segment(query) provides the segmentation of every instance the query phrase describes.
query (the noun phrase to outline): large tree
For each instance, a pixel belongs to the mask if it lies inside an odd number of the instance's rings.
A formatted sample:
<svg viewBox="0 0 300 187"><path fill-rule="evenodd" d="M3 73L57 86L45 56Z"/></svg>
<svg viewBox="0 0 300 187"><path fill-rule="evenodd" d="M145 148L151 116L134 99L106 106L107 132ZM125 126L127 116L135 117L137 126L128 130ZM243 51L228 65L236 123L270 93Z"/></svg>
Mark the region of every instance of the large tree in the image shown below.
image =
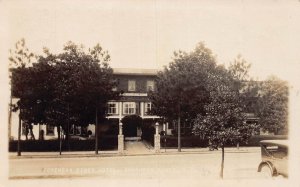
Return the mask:
<svg viewBox="0 0 300 187"><path fill-rule="evenodd" d="M103 119L105 115L106 104L108 100L116 98L119 94L113 90L117 83L113 78L112 70L109 66L110 57L107 51L103 50L99 44L85 52L83 47L70 42L65 45L63 52L59 54L51 54L48 49L44 49L45 54L38 57L38 61L31 66L27 67L21 64L21 67L12 69L13 95L19 99L15 109L23 109L21 119L35 124L40 123L57 126L59 130L62 127L68 139L70 124L78 126L86 126L89 124L97 124L99 120ZM96 154L98 151L98 138L96 138Z"/></svg>
<svg viewBox="0 0 300 187"><path fill-rule="evenodd" d="M250 68L251 68L251 64L244 59L241 55L238 55L230 65L228 68L229 73L231 74L233 83L235 87L239 92L240 99L243 106L243 109L245 113L251 113L256 115L257 116L258 109L259 89L259 81L256 81L251 78L249 74Z"/></svg>
<svg viewBox="0 0 300 187"><path fill-rule="evenodd" d="M282 80L275 76L270 76L264 81L260 83L260 91L258 101L258 111L259 123L261 124L262 130L275 133L275 134L280 133L286 133L288 129L288 94L289 96L288 87L288 83Z"/></svg>
<svg viewBox="0 0 300 187"><path fill-rule="evenodd" d="M159 72L156 81L156 85L157 89L152 93L150 93L150 98L153 104L153 108L151 112L156 115L163 117L168 121L177 121L178 127L178 151L181 151L180 132L180 126L182 122L187 123L191 123L194 118L199 114L204 114L204 105L209 102L209 93L207 89L207 84L213 71L216 69L216 60L210 49L207 48L203 43L199 43L193 52L188 53L180 51L174 53L174 57L172 62L164 70Z"/></svg>
<svg viewBox="0 0 300 187"><path fill-rule="evenodd" d="M28 116L29 110L26 110L26 105L30 104L30 100L28 97L30 91L25 91L26 85L31 81L29 77L30 72L29 68L36 56L26 47L25 39L20 39L15 45L15 49L10 51L9 61L9 65L11 90L10 104L9 119L9 137L10 135L11 123L12 111L16 111L19 110L19 115L18 138L18 156L22 155L21 154L20 146L21 128L21 121L24 117L22 116ZM19 97L17 104L12 103L12 97Z"/></svg>
<svg viewBox="0 0 300 187"><path fill-rule="evenodd" d="M71 124L77 126L86 126L94 123L96 126L96 153L98 153L98 120L103 120L105 116L106 104L108 100L115 99L119 94L113 90L117 83L113 77L113 72L108 63L110 59L108 52L103 50L99 44L98 44L87 52L85 52L83 47L70 42L65 45L63 53L56 55L54 61L50 61L48 62L54 64L54 69L55 73L53 77L54 81L54 98L50 105L50 110L47 111L48 120L53 124L58 124L62 127L68 138L70 126ZM52 56L48 53L47 58Z"/></svg>
<svg viewBox="0 0 300 187"><path fill-rule="evenodd" d="M224 67L220 66L216 69L218 70L214 75L210 77L208 85L209 97L209 103L205 104L204 108L205 112L198 115L194 121L194 125L193 130L196 135L200 135L203 139L204 138L208 139L212 147L220 147L222 150L222 155L221 170L220 175L223 179L224 159L225 152L224 149L226 144L241 142L247 141L250 137L257 129L257 125L245 123L245 114L243 105L243 101L240 96L240 93L236 86L235 77L227 70Z"/></svg>
<svg viewBox="0 0 300 187"><path fill-rule="evenodd" d="M250 69L251 64L246 61L241 55L237 55L239 56L231 63L229 67L229 71L232 75L234 79L235 84L237 88L240 92L240 97L242 101L245 113L252 113L258 118L258 122L262 130L277 134L278 133L286 133L288 125L288 82L281 80L275 76L269 76L266 80L260 81L255 81L251 79L248 73Z"/></svg>

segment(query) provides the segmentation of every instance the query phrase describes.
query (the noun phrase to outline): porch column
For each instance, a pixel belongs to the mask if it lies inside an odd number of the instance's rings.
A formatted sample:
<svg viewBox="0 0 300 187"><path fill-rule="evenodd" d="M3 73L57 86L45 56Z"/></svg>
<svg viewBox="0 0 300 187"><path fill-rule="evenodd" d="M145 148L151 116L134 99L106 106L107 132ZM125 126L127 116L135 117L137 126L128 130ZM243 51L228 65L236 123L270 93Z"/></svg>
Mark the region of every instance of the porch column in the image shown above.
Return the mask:
<svg viewBox="0 0 300 187"><path fill-rule="evenodd" d="M122 125L123 125L120 121L119 125L119 129L118 142L118 153L123 153L124 149L124 137L122 127L123 129Z"/></svg>
<svg viewBox="0 0 300 187"><path fill-rule="evenodd" d="M141 102L140 109L141 114L140 115L143 119L144 115L144 102Z"/></svg>
<svg viewBox="0 0 300 187"><path fill-rule="evenodd" d="M154 148L156 153L159 153L160 151L160 134L158 132L159 123L157 121L155 124L155 132L156 132L154 136Z"/></svg>
<svg viewBox="0 0 300 187"><path fill-rule="evenodd" d="M119 102L118 104L118 108L119 118L121 121L122 117L122 102Z"/></svg>
<svg viewBox="0 0 300 187"><path fill-rule="evenodd" d="M169 123L167 121L166 126L165 136L166 135L168 135Z"/></svg>

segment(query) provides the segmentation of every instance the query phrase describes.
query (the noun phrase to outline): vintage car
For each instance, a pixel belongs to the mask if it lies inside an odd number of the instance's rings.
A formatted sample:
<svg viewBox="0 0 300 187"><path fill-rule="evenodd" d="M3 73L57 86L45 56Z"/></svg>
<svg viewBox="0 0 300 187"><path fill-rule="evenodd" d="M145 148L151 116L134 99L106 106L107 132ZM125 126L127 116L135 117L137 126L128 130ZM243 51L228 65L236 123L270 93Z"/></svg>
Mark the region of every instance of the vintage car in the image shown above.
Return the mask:
<svg viewBox="0 0 300 187"><path fill-rule="evenodd" d="M288 175L288 140L264 140L260 142L261 146L261 156L262 160L258 168L258 172L260 172L265 176L274 177L272 176L277 176L282 175L280 176L287 177Z"/></svg>

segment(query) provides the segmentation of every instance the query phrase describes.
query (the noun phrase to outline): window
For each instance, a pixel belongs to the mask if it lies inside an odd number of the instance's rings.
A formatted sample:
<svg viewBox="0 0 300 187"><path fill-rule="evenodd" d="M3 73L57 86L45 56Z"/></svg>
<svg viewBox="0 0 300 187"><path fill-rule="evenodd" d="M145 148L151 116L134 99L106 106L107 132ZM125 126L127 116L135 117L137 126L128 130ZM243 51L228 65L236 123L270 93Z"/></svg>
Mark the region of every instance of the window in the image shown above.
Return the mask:
<svg viewBox="0 0 300 187"><path fill-rule="evenodd" d="M135 91L136 89L136 81L134 80L129 80L128 83L128 91Z"/></svg>
<svg viewBox="0 0 300 187"><path fill-rule="evenodd" d="M54 126L50 125L46 125L46 135L54 135Z"/></svg>
<svg viewBox="0 0 300 187"><path fill-rule="evenodd" d="M108 105L108 109L107 113L110 114L118 114L118 107L117 102L109 102Z"/></svg>
<svg viewBox="0 0 300 187"><path fill-rule="evenodd" d="M151 110L152 104L151 102L146 102L145 105L145 114L149 114L150 110Z"/></svg>
<svg viewBox="0 0 300 187"><path fill-rule="evenodd" d="M81 126L75 126L74 131L75 136L76 135L80 135L81 133Z"/></svg>
<svg viewBox="0 0 300 187"><path fill-rule="evenodd" d="M153 80L148 80L147 83L146 87L147 85L146 89L147 87L147 91L154 91L154 81Z"/></svg>
<svg viewBox="0 0 300 187"><path fill-rule="evenodd" d="M73 124L70 128L70 135L80 135L81 133L81 127L79 126L77 126Z"/></svg>
<svg viewBox="0 0 300 187"><path fill-rule="evenodd" d="M123 114L135 114L136 112L136 103L134 102L124 102L123 105Z"/></svg>

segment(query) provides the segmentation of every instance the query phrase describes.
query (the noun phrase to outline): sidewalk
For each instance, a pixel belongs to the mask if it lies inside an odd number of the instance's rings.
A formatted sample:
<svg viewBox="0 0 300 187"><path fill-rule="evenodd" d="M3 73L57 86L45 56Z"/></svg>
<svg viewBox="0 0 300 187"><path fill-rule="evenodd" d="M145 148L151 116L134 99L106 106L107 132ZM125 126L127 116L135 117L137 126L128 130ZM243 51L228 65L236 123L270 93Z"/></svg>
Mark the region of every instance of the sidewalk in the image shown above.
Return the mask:
<svg viewBox="0 0 300 187"><path fill-rule="evenodd" d="M153 149L150 149L147 151L138 152L134 151L130 151L124 150L124 153L119 154L117 150L107 151L103 151L99 150L98 155L95 154L95 151L78 151L62 152L62 155L59 155L59 152L23 152L22 151L21 156L17 156L17 152L10 152L9 155L9 159L14 159L37 158L73 158L96 157L103 157L126 156L130 156L163 155L168 155L191 154L221 154L221 149L212 151L209 151L208 148L183 148L182 147L181 152L178 152L177 148L166 148L168 149L161 148L161 149L160 153L155 153ZM241 147L238 149L234 147L229 147L231 148L225 148L225 153L259 153L260 151L260 147Z"/></svg>

